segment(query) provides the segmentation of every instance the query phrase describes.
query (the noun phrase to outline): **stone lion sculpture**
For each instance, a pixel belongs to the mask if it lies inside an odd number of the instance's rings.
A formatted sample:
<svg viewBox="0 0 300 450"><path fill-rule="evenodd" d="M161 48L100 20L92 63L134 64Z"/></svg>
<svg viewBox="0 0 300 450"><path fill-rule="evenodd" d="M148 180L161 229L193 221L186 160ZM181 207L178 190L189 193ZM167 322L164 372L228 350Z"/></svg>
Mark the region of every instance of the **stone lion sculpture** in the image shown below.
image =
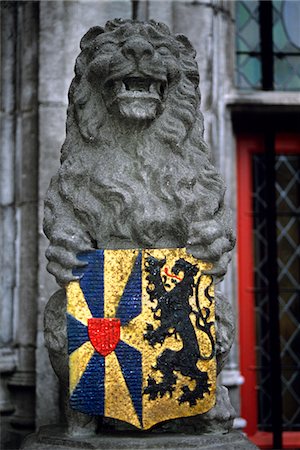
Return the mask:
<svg viewBox="0 0 300 450"><path fill-rule="evenodd" d="M61 166L57 174L52 179L45 203L44 231L50 242L46 255L49 261L48 268L62 287L75 278L71 270L82 265L76 254L93 249L160 248L186 247L194 257L213 263L211 273L218 282L226 272L235 239L224 203L224 183L211 162L209 151L203 139L203 119L200 110L199 75L193 47L184 35L173 36L166 25L152 21L147 23L118 19L107 22L104 29L98 26L90 29L81 40L81 52L76 60L75 75L70 87L66 140L62 147ZM61 290L50 299L45 313L46 339L53 366L63 382L67 381L65 325L62 312L65 307L65 293ZM217 301L217 345L218 371L223 364L232 342L233 328L230 311L227 302L219 297ZM229 413L219 420L228 423L232 418L232 411L224 388L219 388L217 406L203 416L203 421L218 417L218 403L224 409L224 402ZM77 422L81 413L75 413Z"/></svg>

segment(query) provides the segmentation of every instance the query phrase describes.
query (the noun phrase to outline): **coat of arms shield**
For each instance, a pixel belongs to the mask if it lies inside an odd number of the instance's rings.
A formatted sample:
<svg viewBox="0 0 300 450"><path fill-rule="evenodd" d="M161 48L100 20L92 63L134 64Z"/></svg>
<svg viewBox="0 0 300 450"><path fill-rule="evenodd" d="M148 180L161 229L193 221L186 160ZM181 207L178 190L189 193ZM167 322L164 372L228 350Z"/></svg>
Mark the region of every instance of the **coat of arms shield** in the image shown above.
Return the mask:
<svg viewBox="0 0 300 450"><path fill-rule="evenodd" d="M80 278L67 285L67 317L70 381L69 386L71 407L86 414L106 416L127 422L141 429L148 429L159 422L171 419L196 415L207 411L215 405L216 373L214 313L214 291L211 277L202 273L210 265L194 258L182 248L175 249L125 250L97 250L79 255L79 259L87 263L83 269L76 269L75 275Z"/></svg>

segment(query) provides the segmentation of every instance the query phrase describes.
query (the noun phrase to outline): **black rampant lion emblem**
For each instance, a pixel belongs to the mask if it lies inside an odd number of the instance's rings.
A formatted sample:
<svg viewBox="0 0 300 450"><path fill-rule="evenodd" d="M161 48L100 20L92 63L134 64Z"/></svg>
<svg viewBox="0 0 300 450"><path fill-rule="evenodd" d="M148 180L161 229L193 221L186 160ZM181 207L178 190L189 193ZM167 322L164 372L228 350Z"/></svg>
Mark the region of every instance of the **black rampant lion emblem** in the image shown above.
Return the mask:
<svg viewBox="0 0 300 450"><path fill-rule="evenodd" d="M161 270L166 263L166 259L158 259L150 255L145 261L145 269L148 273L147 278L149 283L147 290L151 301L157 305L151 308L155 320L161 323L155 329L152 324L147 323L147 330L144 336L151 346L162 345L168 337L173 336L182 341L183 347L178 351L167 348L160 353L153 369L161 372L162 380L158 383L152 376L148 376L147 385L144 390L144 394L148 394L150 400L155 400L158 396L163 397L167 392L172 397L178 378L176 372L190 378L191 383L182 387L182 395L177 399L180 404L188 402L190 406L196 405L198 399L202 399L205 393L209 393L208 373L200 370L196 364L201 360L208 360L213 358L215 354L215 342L212 333L213 321L208 321L211 309L200 307L199 297L198 293L201 275L195 280L199 270L196 266L181 258L176 261L172 269L173 278L171 280L173 287L166 283L166 277L161 275ZM195 314L195 323L197 328L206 333L211 345L210 355L201 355L195 330L190 317ZM190 299L195 294L196 311L191 307ZM209 287L205 293L211 304L213 299L209 294ZM177 276L183 273L182 278ZM191 385L195 388L190 389Z"/></svg>

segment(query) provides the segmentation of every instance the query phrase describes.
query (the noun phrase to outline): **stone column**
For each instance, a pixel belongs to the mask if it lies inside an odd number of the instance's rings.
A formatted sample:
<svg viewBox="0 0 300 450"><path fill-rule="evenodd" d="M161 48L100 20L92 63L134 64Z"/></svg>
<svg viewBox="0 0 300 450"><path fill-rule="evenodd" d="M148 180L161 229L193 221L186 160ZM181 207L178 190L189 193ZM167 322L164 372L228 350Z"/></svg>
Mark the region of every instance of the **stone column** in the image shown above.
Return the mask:
<svg viewBox="0 0 300 450"><path fill-rule="evenodd" d="M35 362L36 316L37 238L37 166L38 157L37 134L37 87L38 3L32 2L6 2L1 7L3 30L2 62L3 101L1 109L3 132L1 179L1 213L3 217L2 259L3 291L1 310L1 351L3 358L1 369L5 374L3 380L7 388L2 407L6 413L13 408L13 414L5 418L10 425L9 433L16 446L23 436L34 429L35 421Z"/></svg>
<svg viewBox="0 0 300 450"><path fill-rule="evenodd" d="M15 106L16 102L15 95L15 75L16 43L16 11L11 5L4 8L2 5L1 12L1 22L3 25L1 32L1 40L2 44L1 51L1 82L2 90L1 113L1 152L0 179L1 219L0 223L1 229L1 301L0 318L1 328L0 335L1 347L7 346L11 346L13 338L13 311L15 279L16 261L14 247L16 230L15 217L15 206L14 202L15 198L14 172L15 160Z"/></svg>

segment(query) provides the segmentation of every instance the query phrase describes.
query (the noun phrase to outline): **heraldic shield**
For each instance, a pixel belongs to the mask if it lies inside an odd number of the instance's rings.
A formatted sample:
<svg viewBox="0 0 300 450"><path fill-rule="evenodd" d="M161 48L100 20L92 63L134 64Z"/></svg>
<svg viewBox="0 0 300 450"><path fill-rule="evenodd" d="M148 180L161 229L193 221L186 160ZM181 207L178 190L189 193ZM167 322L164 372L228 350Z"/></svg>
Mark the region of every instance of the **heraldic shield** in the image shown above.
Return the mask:
<svg viewBox="0 0 300 450"><path fill-rule="evenodd" d="M194 258L182 248L175 249L127 250L97 250L79 255L79 259L86 262L86 266L73 272L81 279L69 283L67 287L67 317L70 381L69 386L71 407L86 414L104 416L127 422L141 429L147 429L162 421L204 413L215 405L216 373L214 312L214 291L211 277L202 273L209 265Z"/></svg>

